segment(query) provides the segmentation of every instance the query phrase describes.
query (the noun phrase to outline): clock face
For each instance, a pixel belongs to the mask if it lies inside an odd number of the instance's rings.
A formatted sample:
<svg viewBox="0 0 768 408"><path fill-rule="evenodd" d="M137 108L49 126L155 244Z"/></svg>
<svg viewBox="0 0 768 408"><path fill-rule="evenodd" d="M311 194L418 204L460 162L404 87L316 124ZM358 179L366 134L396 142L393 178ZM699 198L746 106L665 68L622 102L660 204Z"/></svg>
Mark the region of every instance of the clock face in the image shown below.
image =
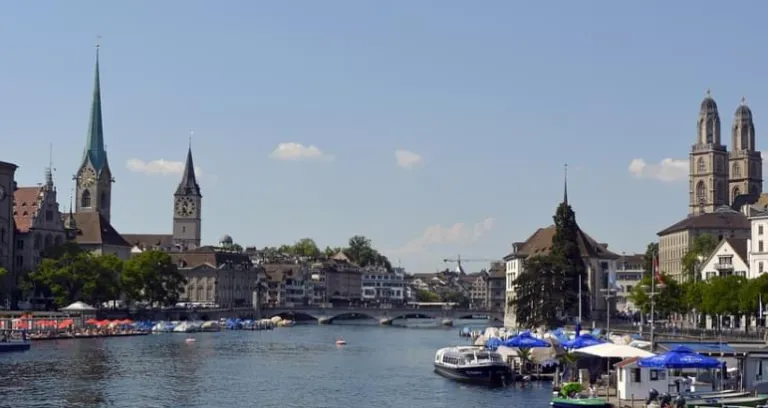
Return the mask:
<svg viewBox="0 0 768 408"><path fill-rule="evenodd" d="M196 206L196 202L191 198L187 197L183 197L177 199L175 203L175 211L177 215L186 217L195 214Z"/></svg>
<svg viewBox="0 0 768 408"><path fill-rule="evenodd" d="M86 168L81 171L78 177L78 182L81 188L88 188L94 185L96 181L96 175L92 168Z"/></svg>

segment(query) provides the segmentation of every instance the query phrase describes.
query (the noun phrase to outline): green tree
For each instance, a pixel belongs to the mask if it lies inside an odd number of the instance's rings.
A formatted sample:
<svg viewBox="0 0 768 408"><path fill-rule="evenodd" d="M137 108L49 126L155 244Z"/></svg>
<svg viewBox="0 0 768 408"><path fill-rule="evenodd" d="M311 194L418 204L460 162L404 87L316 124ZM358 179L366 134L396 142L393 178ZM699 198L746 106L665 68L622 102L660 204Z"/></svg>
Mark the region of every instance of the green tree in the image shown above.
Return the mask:
<svg viewBox="0 0 768 408"><path fill-rule="evenodd" d="M520 327L535 327L543 325L553 327L561 322L564 301L562 289L564 285L566 267L561 263L561 259L552 255L540 255L527 258L525 270L512 282L515 287L515 298L510 301L515 310L516 319Z"/></svg>
<svg viewBox="0 0 768 408"><path fill-rule="evenodd" d="M391 264L387 257L379 253L372 245L371 240L363 236L355 235L348 241L348 247L344 249L344 253L354 262L359 266L364 267L374 265L379 265L384 267L388 270L392 269Z"/></svg>
<svg viewBox="0 0 768 408"><path fill-rule="evenodd" d="M146 301L153 306L157 303L168 306L177 303L187 282L185 278L179 271L168 254L161 251L151 250L140 253L126 262L122 278L123 287L126 295L129 299Z"/></svg>
<svg viewBox="0 0 768 408"><path fill-rule="evenodd" d="M441 302L441 297L437 294L433 292L426 290L420 289L416 291L416 298L418 302Z"/></svg>
<svg viewBox="0 0 768 408"><path fill-rule="evenodd" d="M701 278L698 275L701 262L709 256L714 251L718 244L718 242L711 234L701 234L695 238L691 247L683 257L682 264L683 272L687 279L688 280L698 280Z"/></svg>
<svg viewBox="0 0 768 408"><path fill-rule="evenodd" d="M323 252L323 255L329 258L335 255L343 250L343 248L339 247L331 248L333 247L327 246Z"/></svg>
<svg viewBox="0 0 768 408"><path fill-rule="evenodd" d="M737 276L718 276L708 280L703 293L703 299L702 310L707 314L717 317L717 326L720 330L721 316L732 315L739 315L741 311L741 305L739 297L742 293L742 286L747 283L745 278Z"/></svg>
<svg viewBox="0 0 768 408"><path fill-rule="evenodd" d="M652 242L647 245L646 251L644 255L644 271L646 275L653 275L653 267L654 257L658 256L659 250L659 244L656 242Z"/></svg>
<svg viewBox="0 0 768 408"><path fill-rule="evenodd" d="M657 318L667 316L671 313L678 313L685 309L685 304L683 300L685 295L683 287L667 275L662 273L662 280L666 283L662 286L655 286L656 293L654 301L654 312ZM650 313L651 303L650 289L651 285L651 275L645 275L639 284L634 286L629 296L632 301L641 311L644 315Z"/></svg>
<svg viewBox="0 0 768 408"><path fill-rule="evenodd" d="M299 256L306 257L316 258L320 256L321 252L313 239L309 238L302 238L293 245L292 250L292 254Z"/></svg>
<svg viewBox="0 0 768 408"><path fill-rule="evenodd" d="M553 218L555 225L556 231L552 241L552 248L551 253L554 258L552 262L559 264L562 268L556 268L563 274L562 278L553 289L557 292L562 302L563 312L571 316L578 316L579 301L578 294L579 281L581 281L582 293L581 301L584 318L589 317L589 302L590 296L586 269L579 245L579 230L574 212L565 199L558 207Z"/></svg>

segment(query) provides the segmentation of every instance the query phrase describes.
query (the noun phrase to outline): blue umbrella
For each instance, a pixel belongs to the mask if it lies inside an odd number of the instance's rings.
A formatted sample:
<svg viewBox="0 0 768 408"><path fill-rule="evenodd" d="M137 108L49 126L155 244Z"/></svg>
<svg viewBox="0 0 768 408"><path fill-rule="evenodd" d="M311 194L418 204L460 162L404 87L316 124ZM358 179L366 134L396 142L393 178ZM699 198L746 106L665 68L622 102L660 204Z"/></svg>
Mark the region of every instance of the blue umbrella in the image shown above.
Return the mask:
<svg viewBox="0 0 768 408"><path fill-rule="evenodd" d="M589 333L585 333L576 337L572 340L567 341L562 343L563 347L571 349L578 349L586 347L604 343L604 341L595 337Z"/></svg>
<svg viewBox="0 0 768 408"><path fill-rule="evenodd" d="M527 331L508 339L504 341L503 345L508 347L527 348L538 348L549 347L552 345L550 343L544 340L533 337L529 331Z"/></svg>
<svg viewBox="0 0 768 408"><path fill-rule="evenodd" d="M717 368L722 364L716 359L698 354L688 347L680 346L676 346L668 352L654 356L645 358L638 360L639 367L676 369L695 368Z"/></svg>

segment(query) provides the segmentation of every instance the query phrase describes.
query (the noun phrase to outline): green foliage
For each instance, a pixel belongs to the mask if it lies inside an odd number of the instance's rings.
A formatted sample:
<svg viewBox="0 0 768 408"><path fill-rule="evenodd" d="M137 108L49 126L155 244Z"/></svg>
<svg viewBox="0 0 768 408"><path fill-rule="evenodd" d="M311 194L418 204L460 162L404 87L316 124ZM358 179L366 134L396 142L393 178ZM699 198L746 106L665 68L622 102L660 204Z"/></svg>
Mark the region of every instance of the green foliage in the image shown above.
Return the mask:
<svg viewBox="0 0 768 408"><path fill-rule="evenodd" d="M683 273L687 280L697 280L701 278L698 275L701 262L713 252L718 245L718 241L710 234L701 234L695 238L690 250L683 256L682 263Z"/></svg>
<svg viewBox="0 0 768 408"><path fill-rule="evenodd" d="M557 269L561 279L557 284L557 288L561 302L562 311L567 315L578 316L579 302L578 294L579 280L581 280L582 294L582 313L584 318L589 317L589 287L587 283L587 277L586 267L578 244L579 228L576 222L575 214L566 201L559 205L553 218L555 223L556 231L552 241L551 255L553 258L552 262L556 263L562 269Z"/></svg>
<svg viewBox="0 0 768 408"><path fill-rule="evenodd" d="M121 281L123 290L127 297L133 300L147 301L151 306L157 303L164 305L171 305L176 304L187 282L167 253L160 251L145 251L135 256L126 262Z"/></svg>
<svg viewBox="0 0 768 408"><path fill-rule="evenodd" d="M436 293L426 290L419 289L416 293L416 297L417 301L422 302L441 302L442 298Z"/></svg>
<svg viewBox="0 0 768 408"><path fill-rule="evenodd" d="M321 252L313 239L309 238L302 238L293 245L292 249L294 254L298 256L316 258L321 256Z"/></svg>
<svg viewBox="0 0 768 408"><path fill-rule="evenodd" d="M62 307L79 300L95 306L117 298L119 294L119 280L122 269L122 261L112 255L100 256L84 251L74 243L67 243L47 252L48 257L43 259L37 269L28 276L28 283L24 286L36 288L52 296L56 305Z"/></svg>
<svg viewBox="0 0 768 408"><path fill-rule="evenodd" d="M351 237L346 248L327 246L322 252L312 238L302 238L292 245L282 245L278 247L265 247L262 251L265 258L273 258L280 254L313 258L325 257L329 258L340 252L342 252L355 263L362 267L380 265L391 271L392 266L388 258L377 251L372 245L371 240L363 236L358 235Z"/></svg>
<svg viewBox="0 0 768 408"><path fill-rule="evenodd" d="M644 255L644 271L646 275L653 276L653 262L654 258L658 255L659 251L659 244L656 242L652 242L648 244L646 251Z"/></svg>
<svg viewBox="0 0 768 408"><path fill-rule="evenodd" d="M662 278L665 283L662 287L656 286L655 291L657 292L654 306L656 318L667 316L672 313L682 313L686 311L685 291L684 287L666 275L662 273ZM639 284L634 286L629 297L638 308L645 314L650 313L650 308L651 304L650 299L651 276L650 274L643 277Z"/></svg>
<svg viewBox="0 0 768 408"><path fill-rule="evenodd" d="M543 325L554 327L559 324L565 301L565 291L564 287L566 283L565 274L566 268L558 257L551 255L532 256L526 260L524 271L512 282L516 289L513 303L518 324L522 327L534 327Z"/></svg>

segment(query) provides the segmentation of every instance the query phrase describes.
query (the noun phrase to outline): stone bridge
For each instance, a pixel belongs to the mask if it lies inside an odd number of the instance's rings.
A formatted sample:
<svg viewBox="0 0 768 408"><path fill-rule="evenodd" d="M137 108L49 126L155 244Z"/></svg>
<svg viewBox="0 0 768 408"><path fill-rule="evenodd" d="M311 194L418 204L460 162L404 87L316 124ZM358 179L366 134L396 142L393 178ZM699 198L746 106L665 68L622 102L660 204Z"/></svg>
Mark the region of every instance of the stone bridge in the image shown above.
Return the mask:
<svg viewBox="0 0 768 408"><path fill-rule="evenodd" d="M297 306L295 307L278 307L262 309L262 316L269 318L276 316L293 319L299 316L316 320L321 324L331 324L335 319L349 317L366 317L377 320L381 325L388 325L399 319L417 318L440 319L443 325L453 325L453 320L462 319L470 319L480 316L486 316L491 319L503 322L505 314L501 311L485 310L453 309L402 308L366 308L356 307L346 308L342 307L326 308L307 306Z"/></svg>

